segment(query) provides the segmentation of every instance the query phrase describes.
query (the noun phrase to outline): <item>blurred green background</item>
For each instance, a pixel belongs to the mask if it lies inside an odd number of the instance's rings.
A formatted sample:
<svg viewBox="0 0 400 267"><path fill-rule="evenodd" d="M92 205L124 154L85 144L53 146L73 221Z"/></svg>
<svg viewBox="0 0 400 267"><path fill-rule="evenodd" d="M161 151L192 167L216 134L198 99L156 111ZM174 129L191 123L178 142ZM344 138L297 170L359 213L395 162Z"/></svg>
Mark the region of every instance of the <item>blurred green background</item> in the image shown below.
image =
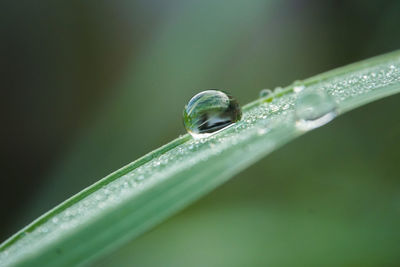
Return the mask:
<svg viewBox="0 0 400 267"><path fill-rule="evenodd" d="M243 104L256 99L261 89L287 85L295 80L303 79L327 70L399 48L400 1L288 1L191 0L157 1L5 1L1 3L0 43L1 103L3 118L1 133L0 239L3 240L47 210L111 172L184 133L182 122L182 107L196 93L207 88L221 88L229 91ZM400 141L399 96L393 96L354 111L278 150L209 195L161 225L94 264L98 266L220 266L367 265L400 265L400 166Z"/></svg>

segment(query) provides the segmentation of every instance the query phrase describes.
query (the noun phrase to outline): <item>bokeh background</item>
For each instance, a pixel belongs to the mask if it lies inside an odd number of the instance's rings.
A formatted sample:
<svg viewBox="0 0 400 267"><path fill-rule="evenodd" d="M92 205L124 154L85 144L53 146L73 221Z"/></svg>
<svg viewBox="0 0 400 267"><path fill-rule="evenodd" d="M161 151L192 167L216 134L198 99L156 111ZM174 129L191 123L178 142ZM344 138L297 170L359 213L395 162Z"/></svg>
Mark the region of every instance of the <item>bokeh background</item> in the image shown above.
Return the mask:
<svg viewBox="0 0 400 267"><path fill-rule="evenodd" d="M400 48L400 1L394 1L241 0L103 1L17 1L5 0L1 2L0 31L0 56L2 125L1 136L0 237L2 241L41 214L72 195L118 168L184 133L182 122L182 107L196 93L207 88L221 88L229 91L243 104L256 99L261 88L275 88L356 61ZM97 262L93 266L218 266L369 265L400 265L400 165L400 139L399 96L393 96L354 111L278 150L204 198L144 235Z"/></svg>

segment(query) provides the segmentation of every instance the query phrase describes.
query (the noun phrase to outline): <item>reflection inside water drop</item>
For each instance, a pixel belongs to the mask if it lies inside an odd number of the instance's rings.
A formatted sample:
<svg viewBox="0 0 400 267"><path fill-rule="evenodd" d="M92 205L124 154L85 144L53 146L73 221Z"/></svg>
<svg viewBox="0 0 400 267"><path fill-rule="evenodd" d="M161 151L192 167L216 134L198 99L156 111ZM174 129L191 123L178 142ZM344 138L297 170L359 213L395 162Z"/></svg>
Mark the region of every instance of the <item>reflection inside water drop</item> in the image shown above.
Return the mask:
<svg viewBox="0 0 400 267"><path fill-rule="evenodd" d="M329 94L322 90L313 90L309 89L300 92L297 99L295 107L296 125L300 130L307 131L321 126L329 122L336 117L337 113L337 107L335 102Z"/></svg>
<svg viewBox="0 0 400 267"><path fill-rule="evenodd" d="M186 130L195 138L199 138L206 137L230 126L234 123L240 120L242 115L240 107L237 101L231 96L219 90L206 90L194 96L185 107L183 120Z"/></svg>

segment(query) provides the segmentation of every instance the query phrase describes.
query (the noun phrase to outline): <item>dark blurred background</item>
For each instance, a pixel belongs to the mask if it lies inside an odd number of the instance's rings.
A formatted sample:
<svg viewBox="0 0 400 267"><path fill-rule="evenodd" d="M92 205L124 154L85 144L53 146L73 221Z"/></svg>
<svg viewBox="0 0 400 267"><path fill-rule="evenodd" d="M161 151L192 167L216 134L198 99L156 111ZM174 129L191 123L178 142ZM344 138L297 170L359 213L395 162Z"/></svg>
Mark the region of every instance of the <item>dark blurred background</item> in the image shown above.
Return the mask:
<svg viewBox="0 0 400 267"><path fill-rule="evenodd" d="M306 78L324 71L400 48L400 1L316 1L306 0L264 1L221 0L127 1L18 1L4 0L0 5L0 60L2 121L1 134L0 239L3 240L47 210L116 169L184 133L181 120L183 106L195 93L208 88L228 89L243 105L255 99L261 89L287 85L295 80ZM400 263L400 232L397 228L400 222L399 140L400 136L399 96L393 96L354 111L280 149L191 207L96 264L106 266L255 266L269 264L290 265L294 263L315 264L391 264Z"/></svg>

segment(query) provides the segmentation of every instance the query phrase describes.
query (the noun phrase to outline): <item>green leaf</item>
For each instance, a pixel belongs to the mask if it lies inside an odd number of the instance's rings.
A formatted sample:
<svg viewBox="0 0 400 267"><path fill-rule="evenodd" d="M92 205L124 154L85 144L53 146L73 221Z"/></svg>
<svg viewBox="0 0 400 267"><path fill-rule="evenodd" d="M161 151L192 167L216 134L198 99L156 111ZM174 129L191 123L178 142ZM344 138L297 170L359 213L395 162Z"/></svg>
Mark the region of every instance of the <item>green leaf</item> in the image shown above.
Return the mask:
<svg viewBox="0 0 400 267"><path fill-rule="evenodd" d="M400 52L394 52L334 70L289 86L270 97L259 99L243 107L243 119L231 127L207 138L196 140L187 135L181 137L133 162L99 181L48 212L3 243L0 248L0 265L37 266L68 266L75 264L86 263L116 248L144 232L213 189L256 161L293 139L305 133L304 128L299 128L299 119L296 112L301 104L299 97L303 94L294 92L293 87L304 86L305 92L323 92L331 97L336 109L330 113L340 115L357 107L400 91ZM317 102L314 107L322 104Z"/></svg>

